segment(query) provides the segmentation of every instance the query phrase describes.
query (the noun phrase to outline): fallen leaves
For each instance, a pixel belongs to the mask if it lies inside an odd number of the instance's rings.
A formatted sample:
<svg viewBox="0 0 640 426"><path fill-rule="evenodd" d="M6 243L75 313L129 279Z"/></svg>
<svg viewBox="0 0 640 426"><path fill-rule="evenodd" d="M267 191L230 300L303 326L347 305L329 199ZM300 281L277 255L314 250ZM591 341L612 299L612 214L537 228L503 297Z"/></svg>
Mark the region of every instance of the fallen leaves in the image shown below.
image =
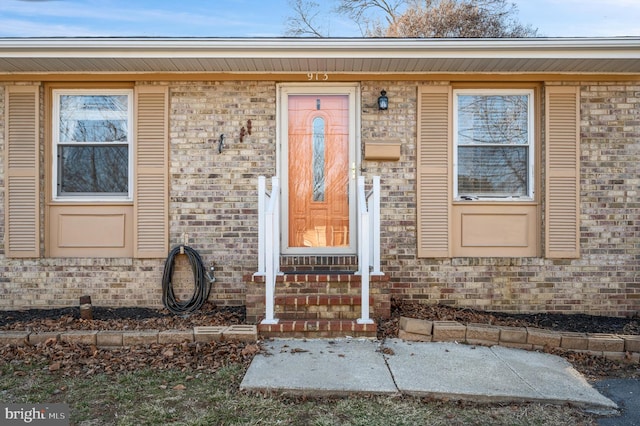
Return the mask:
<svg viewBox="0 0 640 426"><path fill-rule="evenodd" d="M549 353L563 357L572 364L574 368L590 380L601 380L605 378L629 378L640 379L640 364L633 362L624 361L620 362L603 357L597 356L582 352L574 352L556 348L551 348Z"/></svg>
<svg viewBox="0 0 640 426"><path fill-rule="evenodd" d="M223 342L170 344L135 347L100 348L96 346L60 342L55 338L49 338L43 343L33 346L22 346L8 345L0 348L0 365L9 363L26 365L38 363L45 365L50 373L68 376L77 375L89 376L102 373L111 374L149 367L160 370L175 369L183 370L214 371L231 364L247 364L262 350L259 344L227 341ZM165 310L142 308L110 308L94 307L93 320L80 319L78 307L46 310L0 311L0 330L25 330L38 333L52 331L61 332L71 330L120 330L171 329L182 330L204 325L210 326L244 324L245 312L243 307L218 308L208 302L198 312L185 316L174 315Z"/></svg>
<svg viewBox="0 0 640 426"><path fill-rule="evenodd" d="M382 353L386 355L395 355L395 351L392 349L388 347L383 347L381 350Z"/></svg>
<svg viewBox="0 0 640 426"><path fill-rule="evenodd" d="M74 375L113 374L148 367L160 370L173 369L203 371L214 371L226 365L243 364L247 366L256 354L265 352L259 344L228 342L168 344L128 348L105 349L94 346L60 343L54 337L37 346L0 346L0 365L11 363L17 367L38 363L45 366L51 374ZM39 332L77 330L103 330L188 329L198 326L245 324L245 313L242 307L217 308L208 302L198 311L187 316L174 315L165 310L142 308L112 308L94 307L94 320L80 320L78 308L16 311L0 311L0 329ZM640 319L550 314L512 314L489 312L396 300L392 301L392 318L378 322L378 338L397 337L399 317L404 316L421 319L458 321L465 324L474 323L513 326L532 326L559 330L597 332L624 334L640 334ZM640 377L639 367L582 354L550 350L550 352L565 357L582 373L589 377ZM299 348L286 348L293 354L304 352ZM13 374L25 374L18 369Z"/></svg>
<svg viewBox="0 0 640 426"><path fill-rule="evenodd" d="M171 344L134 347L100 348L95 346L61 342L19 347L15 345L7 345L0 347L0 365L11 363L19 370L20 365L42 364L47 366L47 370L53 374L61 374L65 376L89 376L102 373L107 374L133 371L144 368L162 370L177 369L183 371L196 371L213 372L223 367L233 364L241 364L247 367L255 355L262 351L261 345L254 343L225 341L224 342Z"/></svg>
<svg viewBox="0 0 640 426"><path fill-rule="evenodd" d="M209 326L243 324L245 319L245 307L230 307L218 308L210 303L206 303L201 309L189 315L182 316L171 314L167 309L137 308L115 308L93 307L93 320L80 319L79 308L41 309L35 309L19 311L0 311L0 330L27 330L33 332L80 330L124 330L169 329L184 330L203 325Z"/></svg>
<svg viewBox="0 0 640 426"><path fill-rule="evenodd" d="M490 312L466 308L458 308L445 305L429 304L393 299L391 308L393 320L386 324L381 324L380 332L385 336L397 336L398 318L402 316L433 321L457 321L465 324L474 323L521 327L536 327L545 329L578 332L624 334L640 334L640 321L639 317L631 318L625 318L576 314L537 313L525 314L498 312Z"/></svg>
<svg viewBox="0 0 640 426"><path fill-rule="evenodd" d="M245 348L241 351L241 355L245 357L249 356L253 356L260 352L261 350L260 346L257 344L249 344L245 346Z"/></svg>

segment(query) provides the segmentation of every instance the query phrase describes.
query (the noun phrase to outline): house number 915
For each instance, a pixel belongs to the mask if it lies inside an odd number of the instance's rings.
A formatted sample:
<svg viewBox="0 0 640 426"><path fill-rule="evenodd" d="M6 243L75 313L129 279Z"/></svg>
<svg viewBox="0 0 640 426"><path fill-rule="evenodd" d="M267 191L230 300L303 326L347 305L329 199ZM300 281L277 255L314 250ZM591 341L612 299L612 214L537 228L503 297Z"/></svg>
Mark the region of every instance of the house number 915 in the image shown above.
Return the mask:
<svg viewBox="0 0 640 426"><path fill-rule="evenodd" d="M308 81L326 81L329 79L329 75L326 73L321 73L315 72L317 73L307 73L307 77Z"/></svg>

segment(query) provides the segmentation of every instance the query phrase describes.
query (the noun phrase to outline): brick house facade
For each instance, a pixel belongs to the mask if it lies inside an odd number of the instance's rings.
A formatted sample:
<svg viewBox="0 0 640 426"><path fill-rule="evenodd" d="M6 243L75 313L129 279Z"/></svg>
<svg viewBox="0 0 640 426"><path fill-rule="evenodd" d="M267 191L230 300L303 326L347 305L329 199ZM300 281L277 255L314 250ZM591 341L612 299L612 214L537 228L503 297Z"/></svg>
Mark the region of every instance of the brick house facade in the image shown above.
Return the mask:
<svg viewBox="0 0 640 426"><path fill-rule="evenodd" d="M334 59L349 52L350 41L333 40L321 47L307 46L308 58L281 58L281 69L267 71L268 60L255 56L266 70L245 69L188 72L188 58L172 68L164 63L149 65L116 71L113 64L95 65L96 71L89 71L91 59L79 51L69 62L79 70L69 75L64 66L46 63L46 55L25 54L16 61L12 41L0 41L0 200L0 240L0 309L42 308L76 306L81 295L90 294L95 305L161 307L161 282L165 257L157 254L149 256L51 256L52 227L63 229L63 221L54 222L56 199L51 194L51 99L55 90L88 84L94 89L116 82L137 96L149 88L162 88L166 118L166 186L166 240L158 252L185 243L197 250L208 265L214 265L216 279L209 299L219 305L245 305L255 283L247 282L247 275L256 271L258 220L256 184L259 176L275 176L280 166L279 89L288 84L349 84L358 89L357 153L361 175L381 177L381 266L388 280L379 284L378 294L396 298L507 312L553 312L624 316L637 314L640 309L640 209L638 193L640 186L640 40L626 40L620 48L617 40L573 41L575 50L586 49L582 62L547 56L548 65L533 61L539 51L517 56L507 50L491 59L474 59L476 54L495 50L491 40L472 46L473 54L462 52L463 41L455 42L461 64L425 72L406 71L407 63L430 54L434 41L411 47L411 51L358 72L353 64ZM423 178L418 163L425 119L421 112L432 87L449 87L449 93L470 88L525 88L534 93L535 165L533 176L536 203L531 206L533 241L528 241L535 255L457 255L450 245L447 255L420 255L421 206L417 196ZM550 124L549 95L559 88L571 88L577 95L578 156L577 246L574 255L549 256L549 188L548 169ZM12 170L12 141L24 118L13 117L11 95L26 90L34 104L33 168L36 172L35 243L33 254L16 256L9 239L12 223L11 201L10 178L23 175ZM392 142L401 147L398 159L367 159L366 142ZM178 262L176 284L188 295L191 277L188 264ZM376 103L382 89L389 95L389 108L381 111ZM564 41L551 39L540 50L551 53ZM143 44L130 49L141 57L150 50ZM403 41L388 41L387 49L403 48ZM224 151L218 152L218 137L226 134ZM316 82L316 70L327 76L328 82ZM310 58L315 58L315 69L304 68ZM364 39L357 48L372 53ZM453 212L457 204L449 193L449 206ZM250 119L251 131L240 138L241 128L246 130ZM456 239L451 228L444 240ZM447 170L444 177L450 182L453 171ZM136 227L138 202L133 202ZM523 57L532 61L528 64L515 61ZM68 48L77 47L71 38Z"/></svg>

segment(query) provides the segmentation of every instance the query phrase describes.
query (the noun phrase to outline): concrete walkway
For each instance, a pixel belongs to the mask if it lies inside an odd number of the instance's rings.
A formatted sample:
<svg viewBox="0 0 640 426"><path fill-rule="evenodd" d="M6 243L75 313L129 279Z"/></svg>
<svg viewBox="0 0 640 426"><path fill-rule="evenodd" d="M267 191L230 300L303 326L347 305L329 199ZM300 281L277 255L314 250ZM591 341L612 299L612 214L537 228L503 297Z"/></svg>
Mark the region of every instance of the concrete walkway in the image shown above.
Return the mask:
<svg viewBox="0 0 640 426"><path fill-rule="evenodd" d="M256 355L241 384L241 389L252 391L268 391L312 395L344 395L356 393L377 394L401 394L486 402L534 401L563 404L568 403L596 409L616 410L617 405L594 389L565 359L552 355L497 346L489 347L465 345L453 343L420 343L391 339L382 344L376 341L355 339L313 340L288 340L283 339L263 342L267 353Z"/></svg>

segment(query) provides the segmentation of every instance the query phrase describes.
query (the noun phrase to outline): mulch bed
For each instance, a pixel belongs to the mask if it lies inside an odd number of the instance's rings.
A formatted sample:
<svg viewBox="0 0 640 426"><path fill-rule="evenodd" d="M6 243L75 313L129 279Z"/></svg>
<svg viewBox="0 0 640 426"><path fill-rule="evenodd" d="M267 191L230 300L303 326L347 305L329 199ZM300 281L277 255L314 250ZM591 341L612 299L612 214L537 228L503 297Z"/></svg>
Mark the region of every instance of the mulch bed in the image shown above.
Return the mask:
<svg viewBox="0 0 640 426"><path fill-rule="evenodd" d="M66 375L87 375L131 371L144 367L163 369L173 368L214 371L225 365L240 363L247 366L255 354L261 351L260 345L234 342L220 342L209 344L198 343L166 345L152 345L148 347L108 349L50 341L36 346L17 347L10 345L0 348L0 364L44 363L52 373L58 371ZM245 309L241 307L219 307L207 302L201 309L194 313L182 316L171 314L167 309L93 307L93 320L83 320L77 307L40 310L0 311L0 330L15 330L37 332L79 330L97 330L188 329L198 326L209 326L241 324L245 322ZM393 300L391 319L379 322L378 335L380 339L397 337L400 316L431 320L451 320L466 324L473 323L514 326L536 327L561 331L622 334L640 334L640 318L622 318L584 315L580 314L572 315L542 313L538 314L510 314L455 308L442 305L429 305ZM593 380L609 377L640 378L640 365L614 361L590 355L551 349L549 352L565 357L586 377Z"/></svg>
<svg viewBox="0 0 640 426"><path fill-rule="evenodd" d="M6 345L0 348L0 365L12 363L16 377L24 374L20 365L45 364L49 372L69 376L88 376L101 373L109 374L133 371L144 368L213 372L226 365L239 364L248 367L255 354L261 351L260 345L254 343L232 342L193 343L154 345L139 347L98 348L92 345L69 344L53 340L33 346ZM116 330L171 329L184 330L199 326L211 326L241 324L246 320L244 307L218 308L209 302L198 311L190 315L181 316L172 314L166 309L92 307L93 320L81 320L79 308L75 307L58 309L10 311L0 311L0 330L14 330L36 332L80 330Z"/></svg>
<svg viewBox="0 0 640 426"><path fill-rule="evenodd" d="M640 317L625 318L579 314L538 313L530 314L514 314L484 311L440 305L426 304L406 301L392 300L391 312L392 320L382 323L379 332L379 337L395 337L398 333L398 320L400 316L437 321L455 321L465 324L476 323L520 327L535 327L559 331L635 335L640 333Z"/></svg>
<svg viewBox="0 0 640 426"><path fill-rule="evenodd" d="M35 332L79 330L135 330L152 329L165 330L170 329L185 330L198 326L214 326L244 324L246 315L245 307L217 307L211 303L207 302L197 311L188 315L174 315L166 309L159 309L132 307L113 308L94 306L92 310L93 320L83 320L80 316L80 311L78 307L72 307L56 309L34 309L14 311L0 311L0 330L15 330Z"/></svg>
<svg viewBox="0 0 640 426"><path fill-rule="evenodd" d="M92 310L93 320L81 320L78 306L56 309L35 309L11 311L0 311L0 330L25 330L34 332L80 330L100 330L187 329L197 326L208 326L244 324L246 311L244 307L219 307L207 301L197 312L186 315L175 315L164 309L129 307L114 308L94 306ZM379 321L378 338L397 337L398 331L398 320L400 316L438 321L456 321L466 324L475 323L522 327L535 327L560 331L618 334L640 334L640 317L625 318L579 314L536 313L532 314L511 314L499 312L492 312L447 306L392 300L390 320Z"/></svg>

